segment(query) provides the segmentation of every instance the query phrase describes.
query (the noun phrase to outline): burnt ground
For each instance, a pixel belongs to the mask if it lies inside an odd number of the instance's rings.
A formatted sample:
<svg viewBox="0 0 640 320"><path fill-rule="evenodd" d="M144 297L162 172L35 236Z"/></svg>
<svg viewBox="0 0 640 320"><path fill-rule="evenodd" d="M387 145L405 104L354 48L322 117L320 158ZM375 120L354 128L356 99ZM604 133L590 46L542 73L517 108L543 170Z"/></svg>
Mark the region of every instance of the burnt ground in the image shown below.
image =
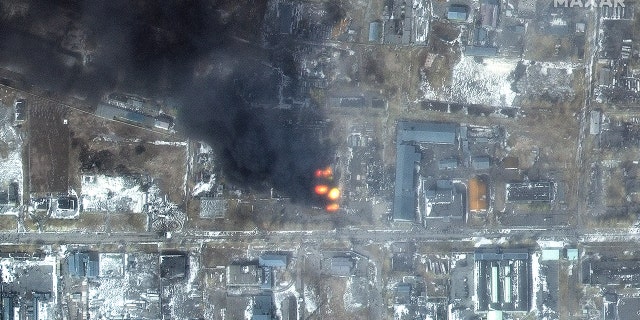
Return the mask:
<svg viewBox="0 0 640 320"><path fill-rule="evenodd" d="M27 100L28 106L28 147L30 191L38 193L55 192L67 192L69 185L69 161L70 133L68 124L64 123L66 116L66 108L55 102L38 98Z"/></svg>
<svg viewBox="0 0 640 320"><path fill-rule="evenodd" d="M184 191L183 184L186 167L186 146L182 145L158 144L176 142L179 137L155 132L114 121L109 121L87 113L71 110L69 114L69 124L73 128L71 141L70 156L72 162L73 184L76 190L80 190L80 175L84 173L95 173L111 175L134 174L149 174L159 185L163 192L167 194L172 202L182 204L184 200Z"/></svg>

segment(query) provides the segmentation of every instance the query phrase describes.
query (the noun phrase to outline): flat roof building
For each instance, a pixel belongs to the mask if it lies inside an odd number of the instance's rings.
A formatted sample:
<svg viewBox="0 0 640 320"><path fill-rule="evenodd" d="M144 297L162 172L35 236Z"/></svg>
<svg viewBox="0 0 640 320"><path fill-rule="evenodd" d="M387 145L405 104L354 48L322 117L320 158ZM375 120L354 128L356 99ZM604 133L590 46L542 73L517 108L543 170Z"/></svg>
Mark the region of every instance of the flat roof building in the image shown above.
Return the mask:
<svg viewBox="0 0 640 320"><path fill-rule="evenodd" d="M215 219L224 218L226 212L228 208L228 200L223 198L204 197L200 199L200 207L199 214L200 218L204 218Z"/></svg>
<svg viewBox="0 0 640 320"><path fill-rule="evenodd" d="M264 254L259 257L259 265L265 267L285 268L287 265L287 256L285 255L273 254Z"/></svg>
<svg viewBox="0 0 640 320"><path fill-rule="evenodd" d="M107 104L103 103L100 103L97 108L95 112L96 116L104 118L108 120L116 120L147 128L154 128L156 120L152 117L132 110L125 109Z"/></svg>
<svg viewBox="0 0 640 320"><path fill-rule="evenodd" d="M468 195L469 211L473 212L477 212L487 210L488 208L489 197L487 184L478 176L471 178L468 182Z"/></svg>
<svg viewBox="0 0 640 320"><path fill-rule="evenodd" d="M474 280L477 300L475 302L476 311L481 312L487 312L492 310L509 312L514 311L520 311L524 312L529 311L531 303L530 299L531 295L530 280L531 275L529 254L527 250L512 249L502 251L498 249L489 249L487 250L479 250L475 252Z"/></svg>
<svg viewBox="0 0 640 320"><path fill-rule="evenodd" d="M420 153L416 152L416 148L412 145L397 145L396 164L395 194L393 210L393 221L415 221L416 205L416 198L415 179L416 172L415 168L418 164L421 158Z"/></svg>
<svg viewBox="0 0 640 320"><path fill-rule="evenodd" d="M78 277L82 277L93 278L98 277L99 273L99 254L96 252L75 252L70 255L67 259L67 263L68 271L71 276Z"/></svg>
<svg viewBox="0 0 640 320"><path fill-rule="evenodd" d="M452 180L437 180L435 188L424 190L425 199L424 222L425 226L427 224L426 220L436 218L448 221L452 219L460 220L464 219L465 210L464 195L459 192L454 184Z"/></svg>
<svg viewBox="0 0 640 320"><path fill-rule="evenodd" d="M453 4L449 6L447 13L447 20L462 22L467 20L468 16L469 8L465 5L463 5Z"/></svg>
<svg viewBox="0 0 640 320"><path fill-rule="evenodd" d="M353 259L349 257L332 257L330 260L330 270L332 275L341 276L347 276L351 275L352 271L355 266L355 263Z"/></svg>
<svg viewBox="0 0 640 320"><path fill-rule="evenodd" d="M480 7L480 18L482 26L487 27L497 28L498 24L499 13L500 5L498 0L481 0Z"/></svg>
<svg viewBox="0 0 640 320"><path fill-rule="evenodd" d="M23 123L26 119L27 113L26 107L27 108L26 104L26 100L22 99L18 99L14 104L15 108L14 115L14 122L17 124Z"/></svg>
<svg viewBox="0 0 640 320"><path fill-rule="evenodd" d="M398 143L407 142L438 144L447 144L454 145L457 137L458 126L454 124L446 123L420 122L402 121L398 123L397 134L397 139Z"/></svg>
<svg viewBox="0 0 640 320"><path fill-rule="evenodd" d="M601 127L601 121L602 115L601 117L601 112L597 110L592 110L590 113L590 134L592 135L596 135L600 133Z"/></svg>
<svg viewBox="0 0 640 320"><path fill-rule="evenodd" d="M585 261L583 264L583 282L592 285L613 285L611 286L623 285L636 288L640 288L640 261L636 260L611 260L607 261Z"/></svg>
<svg viewBox="0 0 640 320"><path fill-rule="evenodd" d="M369 28L369 34L368 41L374 43L380 43L382 38L382 23L379 21L374 21L370 23Z"/></svg>
<svg viewBox="0 0 640 320"><path fill-rule="evenodd" d="M567 257L567 260L571 261L575 261L578 260L579 256L579 253L577 248L568 248L566 253Z"/></svg>
<svg viewBox="0 0 640 320"><path fill-rule="evenodd" d="M555 184L552 182L527 182L523 183L506 183L506 197L508 202L550 202L554 200L555 192Z"/></svg>
<svg viewBox="0 0 640 320"><path fill-rule="evenodd" d="M263 281L262 279L263 275L263 271L258 265L254 264L233 264L228 266L227 267L226 278L228 286L253 286L258 287L262 285Z"/></svg>
<svg viewBox="0 0 640 320"><path fill-rule="evenodd" d="M485 170L490 168L490 158L487 156L476 156L471 159L472 167L476 170Z"/></svg>
<svg viewBox="0 0 640 320"><path fill-rule="evenodd" d="M456 158L446 158L448 159L443 159L438 162L438 169L441 170L452 170L457 168L458 164L458 162Z"/></svg>
<svg viewBox="0 0 640 320"><path fill-rule="evenodd" d="M498 55L498 48L492 47L469 46L468 46L465 46L464 54L467 56L488 57L494 57Z"/></svg>
<svg viewBox="0 0 640 320"><path fill-rule="evenodd" d="M169 253L160 255L160 274L161 278L170 280L175 279L181 279L186 277L188 268L188 262L189 260L187 254L183 253Z"/></svg>
<svg viewBox="0 0 640 320"><path fill-rule="evenodd" d="M421 155L416 150L415 144L435 144L456 145L458 126L454 124L426 122L400 121L397 126L396 167L395 190L394 205L392 215L393 221L408 222L414 221L416 217L417 206L416 171L416 167L419 163L421 159Z"/></svg>

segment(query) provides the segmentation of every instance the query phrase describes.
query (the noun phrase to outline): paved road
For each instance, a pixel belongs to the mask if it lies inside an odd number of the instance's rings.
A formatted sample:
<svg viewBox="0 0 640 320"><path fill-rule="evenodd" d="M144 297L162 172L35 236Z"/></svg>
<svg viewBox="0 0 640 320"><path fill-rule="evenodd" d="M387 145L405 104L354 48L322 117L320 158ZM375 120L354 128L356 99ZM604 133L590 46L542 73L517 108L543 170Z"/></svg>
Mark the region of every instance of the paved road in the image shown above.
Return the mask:
<svg viewBox="0 0 640 320"><path fill-rule="evenodd" d="M468 230L446 233L432 233L424 229L402 230L368 230L353 228L334 230L287 231L191 231L175 234L170 240L155 233L70 233L27 233L5 232L0 233L0 244L116 244L147 243L186 244L213 241L262 241L272 243L320 243L327 240L366 242L372 241L378 243L390 241L435 242L455 241L460 242L476 242L479 238L496 239L507 237L513 240L531 239L560 240L583 243L600 242L623 242L640 241L640 228L586 230L583 232L569 227L560 227L552 229L519 228L496 230Z"/></svg>

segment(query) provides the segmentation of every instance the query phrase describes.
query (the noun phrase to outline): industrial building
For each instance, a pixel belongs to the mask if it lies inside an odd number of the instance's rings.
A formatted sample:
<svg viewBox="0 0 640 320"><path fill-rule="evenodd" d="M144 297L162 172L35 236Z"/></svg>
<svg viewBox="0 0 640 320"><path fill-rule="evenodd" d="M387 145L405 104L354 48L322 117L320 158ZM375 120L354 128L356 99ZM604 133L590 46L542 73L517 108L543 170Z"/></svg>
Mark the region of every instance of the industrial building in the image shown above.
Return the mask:
<svg viewBox="0 0 640 320"><path fill-rule="evenodd" d="M228 208L228 200L223 198L204 197L200 199L200 205L199 216L200 218L217 219L224 218L226 212Z"/></svg>
<svg viewBox="0 0 640 320"><path fill-rule="evenodd" d="M14 114L14 124L19 125L17 124L22 124L26 120L27 112L26 107L27 109L26 102L24 99L19 99L15 102L14 107L15 107Z"/></svg>
<svg viewBox="0 0 640 320"><path fill-rule="evenodd" d="M398 123L397 130L397 140L398 144L407 143L445 144L454 145L456 141L458 129L458 125L447 123L439 123L402 121Z"/></svg>
<svg viewBox="0 0 640 320"><path fill-rule="evenodd" d="M498 24L498 20L500 12L500 5L498 0L482 0L480 4L480 16L481 26L486 27L497 28Z"/></svg>
<svg viewBox="0 0 640 320"><path fill-rule="evenodd" d="M421 157L414 145L403 145L397 145L396 164L396 173L395 192L393 214L393 221L408 222L414 221L416 216L416 190L415 192L416 171L415 167L419 164Z"/></svg>
<svg viewBox="0 0 640 320"><path fill-rule="evenodd" d="M453 4L449 6L447 13L447 19L451 21L463 22L467 20L469 12L469 8L465 5Z"/></svg>
<svg viewBox="0 0 640 320"><path fill-rule="evenodd" d="M423 220L424 225L428 224L427 220L436 218L451 222L452 219L459 220L463 220L465 216L465 195L458 190L460 186L455 185L452 180L437 180L434 188L424 190L424 200L425 204Z"/></svg>
<svg viewBox="0 0 640 320"><path fill-rule="evenodd" d="M94 278L98 277L99 273L99 256L98 252L75 252L70 254L67 258L67 265L69 274L73 277L81 277Z"/></svg>
<svg viewBox="0 0 640 320"><path fill-rule="evenodd" d="M608 261L585 261L582 266L583 266L582 278L584 284L604 286L617 286L622 285L630 287L640 288L640 261L636 260L610 260Z"/></svg>
<svg viewBox="0 0 640 320"><path fill-rule="evenodd" d="M379 21L374 21L370 23L369 28L369 34L368 41L374 43L380 43L382 38L382 29L383 27L381 22Z"/></svg>
<svg viewBox="0 0 640 320"><path fill-rule="evenodd" d="M258 287L262 285L263 279L263 270L256 264L234 264L227 266L226 275L227 286L233 286Z"/></svg>
<svg viewBox="0 0 640 320"><path fill-rule="evenodd" d="M287 264L287 257L286 255L276 254L265 254L260 256L258 261L260 266L264 267L281 268L286 268Z"/></svg>
<svg viewBox="0 0 640 320"><path fill-rule="evenodd" d="M0 289L1 303L1 319L11 320L30 319L50 319L54 318L58 307L57 302L58 284L58 261L55 256L37 257L31 257L27 255L16 254L12 256L4 255L0 258L0 272L3 276L2 285Z"/></svg>
<svg viewBox="0 0 640 320"><path fill-rule="evenodd" d="M352 272L355 267L355 261L350 257L345 257L338 256L330 258L330 271L332 275L337 276L351 276Z"/></svg>
<svg viewBox="0 0 640 320"><path fill-rule="evenodd" d="M476 297L475 306L476 312L487 312L492 310L506 312L528 312L531 305L531 282L530 257L527 250L513 249L505 250L493 249L491 250L479 250L474 253L475 266L474 269L474 278Z"/></svg>
<svg viewBox="0 0 640 320"><path fill-rule="evenodd" d="M488 209L489 198L488 189L487 183L477 176L472 178L468 182L467 190L468 192L468 203L470 212L479 212L484 211Z"/></svg>
<svg viewBox="0 0 640 320"><path fill-rule="evenodd" d="M491 162L489 157L487 156L476 156L471 159L471 163L473 168L476 170L485 170L490 168Z"/></svg>
<svg viewBox="0 0 640 320"><path fill-rule="evenodd" d="M498 48L492 47L469 46L466 46L464 52L464 54L468 56L485 57L494 57L498 55Z"/></svg>
<svg viewBox="0 0 640 320"><path fill-rule="evenodd" d="M114 120L145 128L153 128L165 130L170 130L173 126L173 118L165 114L161 114L156 117L151 116L136 110L127 109L120 107L104 103L99 103L94 115L109 120Z"/></svg>
<svg viewBox="0 0 640 320"><path fill-rule="evenodd" d="M555 184L552 182L528 182L524 183L506 183L506 198L508 202L550 202L554 200L555 194Z"/></svg>
<svg viewBox="0 0 640 320"><path fill-rule="evenodd" d="M182 279L187 276L188 270L189 259L186 253L180 252L174 252L172 253L165 253L161 254L159 258L160 270L160 274L161 278L170 280L175 279Z"/></svg>
<svg viewBox="0 0 640 320"><path fill-rule="evenodd" d="M443 159L438 162L438 169L441 170L452 170L457 168L458 166L458 160L455 158L446 158L448 159Z"/></svg>
<svg viewBox="0 0 640 320"><path fill-rule="evenodd" d="M422 123L407 121L400 121L397 127L396 166L396 173L394 206L392 216L393 221L398 222L411 222L415 221L417 208L416 169L421 159L421 155L416 150L416 144L423 144L454 145L457 140L458 126L454 124L440 123Z"/></svg>

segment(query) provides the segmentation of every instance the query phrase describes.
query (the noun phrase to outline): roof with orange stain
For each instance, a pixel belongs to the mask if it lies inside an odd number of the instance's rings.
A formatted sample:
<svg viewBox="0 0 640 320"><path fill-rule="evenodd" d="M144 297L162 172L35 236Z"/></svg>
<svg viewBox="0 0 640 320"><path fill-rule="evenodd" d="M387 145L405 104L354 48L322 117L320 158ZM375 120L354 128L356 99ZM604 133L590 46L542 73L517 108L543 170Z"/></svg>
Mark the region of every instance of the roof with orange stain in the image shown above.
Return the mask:
<svg viewBox="0 0 640 320"><path fill-rule="evenodd" d="M469 209L470 211L474 212L486 210L488 209L488 191L487 184L478 177L474 177L469 180L468 187Z"/></svg>

